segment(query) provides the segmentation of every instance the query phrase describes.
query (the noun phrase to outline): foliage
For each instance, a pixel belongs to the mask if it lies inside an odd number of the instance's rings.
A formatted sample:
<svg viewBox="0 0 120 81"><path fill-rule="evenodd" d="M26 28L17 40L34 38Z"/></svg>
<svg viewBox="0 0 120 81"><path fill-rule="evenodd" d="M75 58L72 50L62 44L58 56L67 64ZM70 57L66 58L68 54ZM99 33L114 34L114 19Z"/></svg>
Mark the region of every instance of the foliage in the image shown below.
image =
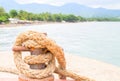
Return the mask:
<svg viewBox="0 0 120 81"><path fill-rule="evenodd" d="M72 14L62 14L60 13L56 14L52 14L48 12L41 13L37 14L28 12L23 10L18 10L20 11L14 10L14 9L9 11L9 13L6 13L3 7L0 7L0 23L5 22L7 22L10 17L13 18L17 18L21 20L24 20L37 21L35 20L39 21L54 22L63 22L61 21L70 22L76 22L91 21L120 21L120 17L113 17L115 18L111 17L99 17L85 18L80 16L76 16Z"/></svg>
<svg viewBox="0 0 120 81"><path fill-rule="evenodd" d="M13 18L17 17L18 13L16 10L10 10L9 15L11 15L9 16Z"/></svg>
<svg viewBox="0 0 120 81"><path fill-rule="evenodd" d="M64 17L66 18L64 20L68 22L76 22L80 19L74 15L71 14Z"/></svg>
<svg viewBox="0 0 120 81"><path fill-rule="evenodd" d="M8 13L6 13L3 7L0 7L0 23L5 22L7 22L9 17Z"/></svg>
<svg viewBox="0 0 120 81"><path fill-rule="evenodd" d="M0 7L0 15L2 15L6 12L5 11L3 7Z"/></svg>
<svg viewBox="0 0 120 81"><path fill-rule="evenodd" d="M120 21L120 17L94 17L92 18L86 18L87 21Z"/></svg>
<svg viewBox="0 0 120 81"><path fill-rule="evenodd" d="M27 11L20 10L18 13L18 18L22 20L27 20L28 19L28 15L29 15Z"/></svg>

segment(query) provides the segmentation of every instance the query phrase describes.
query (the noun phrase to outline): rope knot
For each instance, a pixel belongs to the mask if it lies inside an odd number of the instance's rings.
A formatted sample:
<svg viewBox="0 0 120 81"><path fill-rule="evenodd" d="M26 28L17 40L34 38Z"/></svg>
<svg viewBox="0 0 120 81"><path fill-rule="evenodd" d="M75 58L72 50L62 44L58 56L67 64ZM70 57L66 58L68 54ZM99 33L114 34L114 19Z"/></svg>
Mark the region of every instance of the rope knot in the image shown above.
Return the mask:
<svg viewBox="0 0 120 81"><path fill-rule="evenodd" d="M49 38L43 33L41 33L33 31L26 31L28 32L24 32L19 35L16 40L14 46L23 46L29 49L31 49L31 54L35 52L35 51L37 52L35 55L26 56L23 62L21 51L14 51L14 61L16 65L16 66L20 73L26 76L31 78L35 78L40 79L45 78L49 76L54 72L59 74L61 79L65 79L66 77L67 76L68 76L75 79L77 81L95 81L86 77L80 76L74 73L68 72L66 69L66 63L64 55L63 49L57 45L54 41ZM38 65L42 68L35 70L37 69L30 69L33 68L28 66L31 65L29 66L34 65L36 64ZM55 62L55 58L57 59L59 66L59 68L56 67ZM41 50L40 49L42 50L42 53L38 52ZM39 50L39 51L36 51L37 50ZM40 66L42 65L43 67Z"/></svg>

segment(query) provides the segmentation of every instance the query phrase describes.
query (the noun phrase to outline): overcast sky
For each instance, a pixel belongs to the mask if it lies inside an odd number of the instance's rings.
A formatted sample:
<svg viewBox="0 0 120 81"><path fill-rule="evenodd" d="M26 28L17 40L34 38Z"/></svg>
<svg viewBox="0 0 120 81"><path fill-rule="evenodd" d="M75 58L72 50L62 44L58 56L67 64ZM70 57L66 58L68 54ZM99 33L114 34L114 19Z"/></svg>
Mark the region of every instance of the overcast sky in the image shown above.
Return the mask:
<svg viewBox="0 0 120 81"><path fill-rule="evenodd" d="M17 2L21 4L34 3L48 4L53 5L60 6L64 4L72 2L77 3L88 6L93 7L97 8L95 7L101 7L111 9L120 9L120 0L14 0Z"/></svg>

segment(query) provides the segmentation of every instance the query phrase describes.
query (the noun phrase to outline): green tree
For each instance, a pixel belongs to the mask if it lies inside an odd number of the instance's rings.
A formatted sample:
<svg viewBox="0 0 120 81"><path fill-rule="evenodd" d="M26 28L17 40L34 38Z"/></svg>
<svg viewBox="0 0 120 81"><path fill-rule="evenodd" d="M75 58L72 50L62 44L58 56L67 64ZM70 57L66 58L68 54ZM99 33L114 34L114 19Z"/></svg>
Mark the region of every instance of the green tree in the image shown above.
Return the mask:
<svg viewBox="0 0 120 81"><path fill-rule="evenodd" d="M9 15L10 13L10 17L14 18L18 16L18 12L17 11L13 9L14 10L10 10Z"/></svg>
<svg viewBox="0 0 120 81"><path fill-rule="evenodd" d="M34 20L34 14L32 13L28 13L27 20Z"/></svg>
<svg viewBox="0 0 120 81"><path fill-rule="evenodd" d="M79 18L74 15L71 14L64 17L64 19L65 21L70 22L75 22L79 21Z"/></svg>
<svg viewBox="0 0 120 81"><path fill-rule="evenodd" d="M3 7L0 7L0 24L3 22L7 22L9 17L9 16L5 11Z"/></svg>
<svg viewBox="0 0 120 81"><path fill-rule="evenodd" d="M48 17L47 21L54 22L55 22L55 18L53 14L49 13L48 16Z"/></svg>
<svg viewBox="0 0 120 81"><path fill-rule="evenodd" d="M18 12L18 18L22 20L27 20L28 18L29 13L27 11L21 10Z"/></svg>
<svg viewBox="0 0 120 81"><path fill-rule="evenodd" d="M4 15L2 14L6 13L3 7L0 7L0 15Z"/></svg>
<svg viewBox="0 0 120 81"><path fill-rule="evenodd" d="M44 19L43 14L38 14L37 17L38 17L37 20L40 21L44 21Z"/></svg>
<svg viewBox="0 0 120 81"><path fill-rule="evenodd" d="M54 16L56 22L61 22L63 19L62 14L56 14L52 15Z"/></svg>
<svg viewBox="0 0 120 81"><path fill-rule="evenodd" d="M5 14L0 16L0 23L5 22L7 22L9 17L7 13Z"/></svg>
<svg viewBox="0 0 120 81"><path fill-rule="evenodd" d="M80 16L78 16L79 21L86 21L86 19Z"/></svg>
<svg viewBox="0 0 120 81"><path fill-rule="evenodd" d="M49 19L49 14L51 13L45 12L47 13L42 13L43 19L43 21L48 21Z"/></svg>

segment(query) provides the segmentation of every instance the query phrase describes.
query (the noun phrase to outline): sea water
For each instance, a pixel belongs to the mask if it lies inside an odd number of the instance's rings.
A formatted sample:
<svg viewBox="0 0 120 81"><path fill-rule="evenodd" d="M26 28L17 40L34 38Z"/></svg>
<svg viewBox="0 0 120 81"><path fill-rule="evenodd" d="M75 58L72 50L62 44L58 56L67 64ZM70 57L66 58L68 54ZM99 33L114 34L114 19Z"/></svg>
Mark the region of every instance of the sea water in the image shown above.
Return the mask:
<svg viewBox="0 0 120 81"><path fill-rule="evenodd" d="M119 66L120 68L120 22L83 22L79 23L67 23L49 24L39 25L35 25L27 26L29 25L17 27L8 27L0 28L0 51L11 51L11 49L14 43L17 36L18 35L22 32L29 30L34 30L40 32L46 32L48 35L48 37L56 41L57 44L63 48L66 53L70 53L76 55L77 55L94 59L98 60L115 65Z"/></svg>

